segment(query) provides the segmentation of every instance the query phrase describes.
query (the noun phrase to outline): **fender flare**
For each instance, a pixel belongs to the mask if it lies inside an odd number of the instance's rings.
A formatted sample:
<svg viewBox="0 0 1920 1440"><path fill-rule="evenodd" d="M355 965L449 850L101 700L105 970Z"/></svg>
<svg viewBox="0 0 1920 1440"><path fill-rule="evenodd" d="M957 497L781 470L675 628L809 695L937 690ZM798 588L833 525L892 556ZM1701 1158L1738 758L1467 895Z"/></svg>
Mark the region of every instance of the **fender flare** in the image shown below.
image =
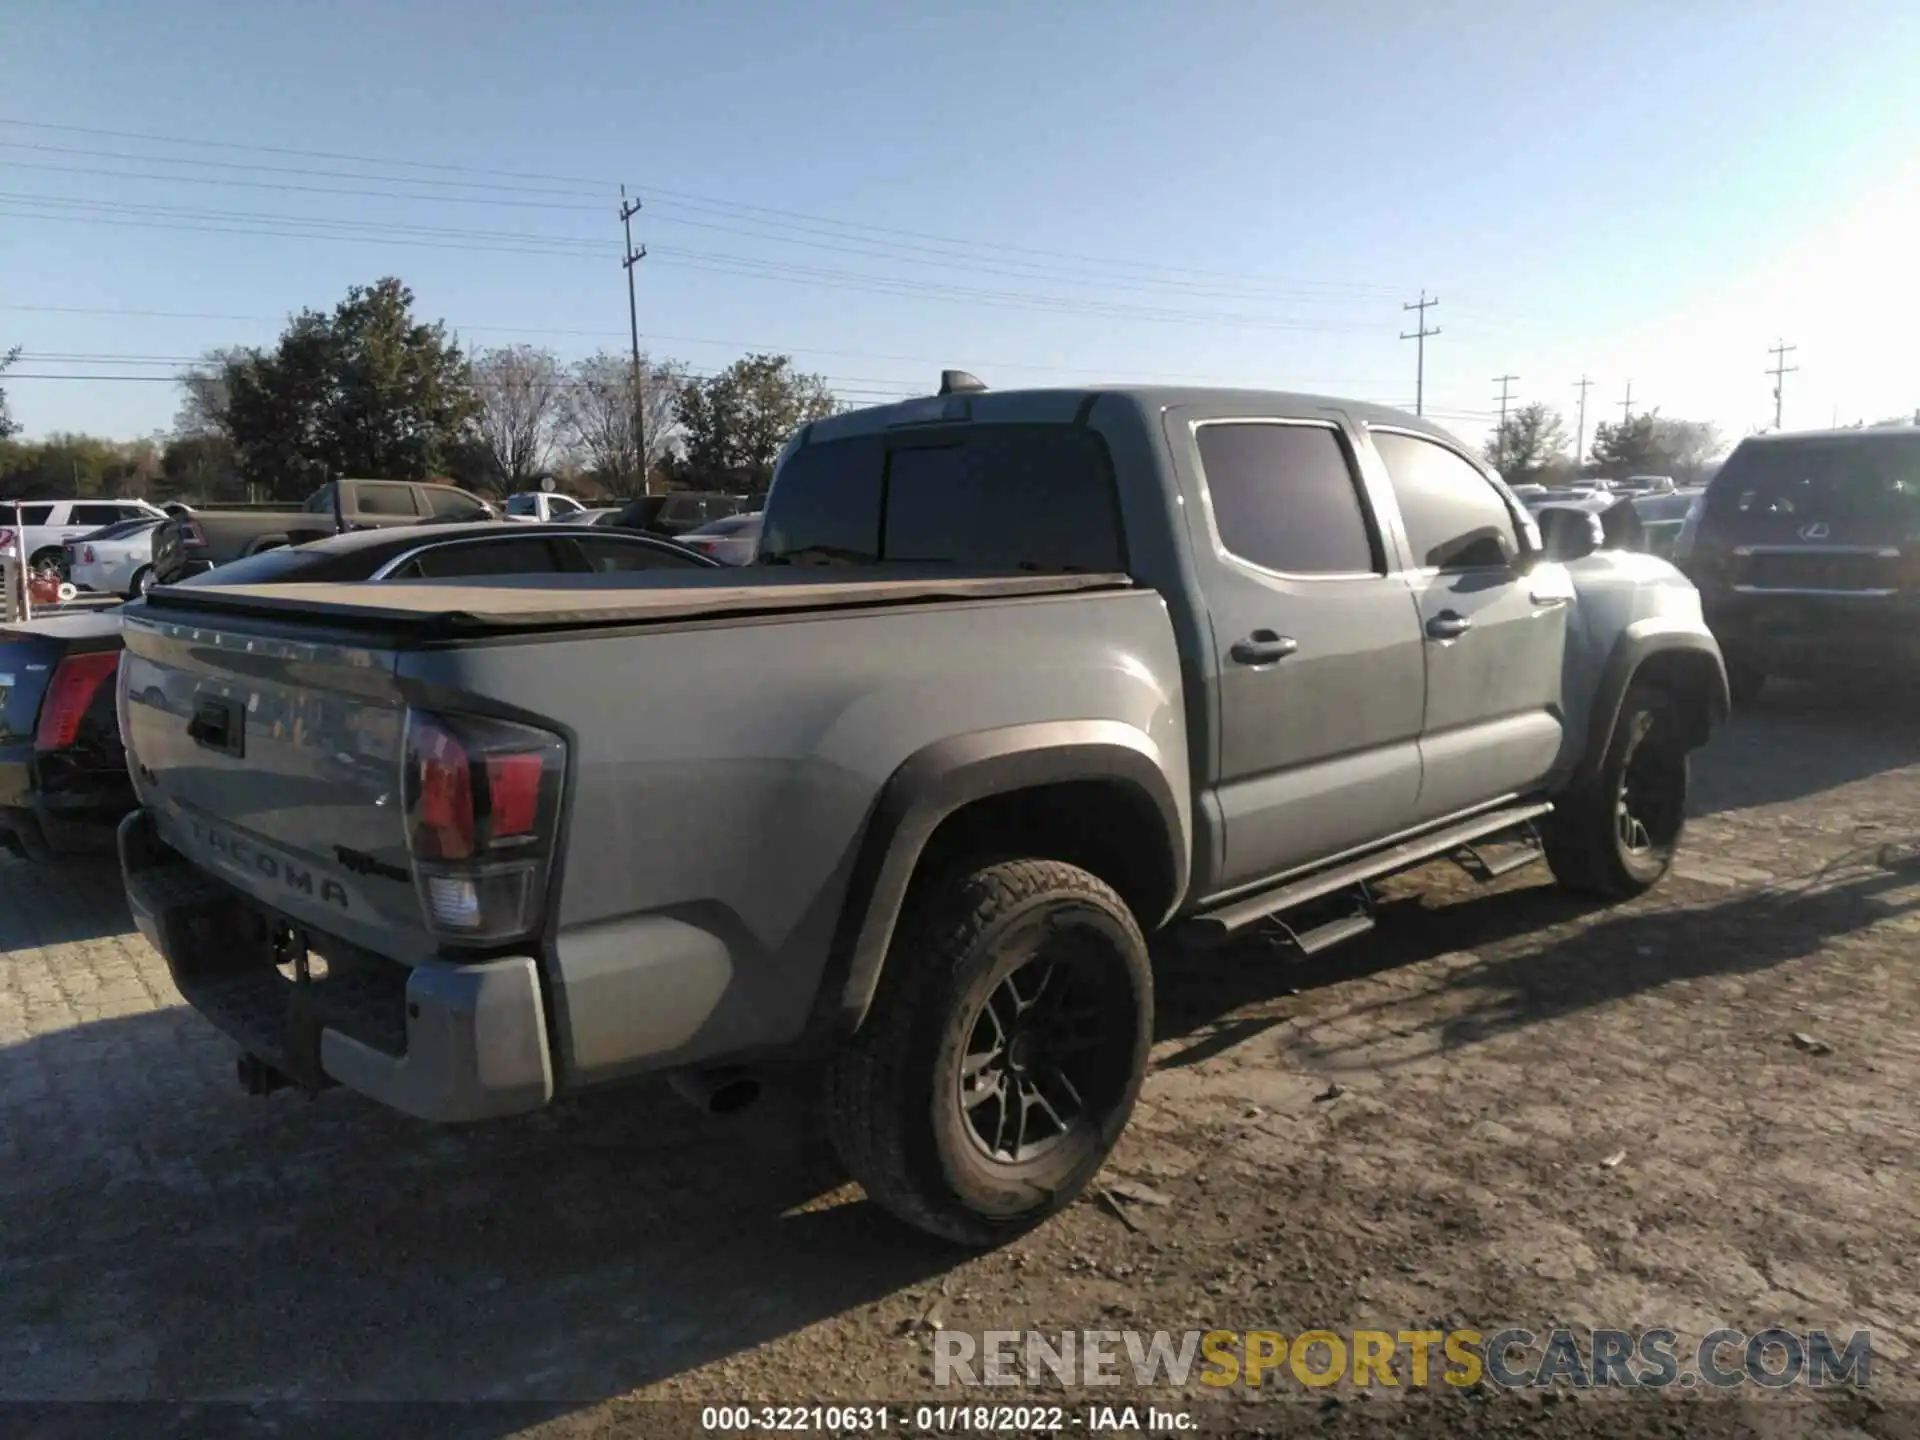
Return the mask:
<svg viewBox="0 0 1920 1440"><path fill-rule="evenodd" d="M1591 704L1587 741L1572 780L1576 788L1594 782L1610 747L1628 687L1648 661L1658 656L1686 654L1696 657L1693 663L1712 667L1706 690L1705 729L1724 723L1730 713L1731 701L1724 661L1714 636L1694 621L1653 617L1630 623L1617 638L1609 653Z"/></svg>
<svg viewBox="0 0 1920 1440"><path fill-rule="evenodd" d="M1134 790L1159 818L1161 835L1142 839L1165 846L1172 884L1167 906L1169 915L1185 893L1189 871L1189 829L1157 745L1137 728L1117 721L1056 721L1020 725L937 740L914 752L895 769L874 802L856 853L831 952L816 998L815 1026L843 1036L859 1028L871 1003L910 885L928 843L943 822L968 804L991 796L1063 782L1110 781ZM1141 916L1149 931L1167 917Z"/></svg>

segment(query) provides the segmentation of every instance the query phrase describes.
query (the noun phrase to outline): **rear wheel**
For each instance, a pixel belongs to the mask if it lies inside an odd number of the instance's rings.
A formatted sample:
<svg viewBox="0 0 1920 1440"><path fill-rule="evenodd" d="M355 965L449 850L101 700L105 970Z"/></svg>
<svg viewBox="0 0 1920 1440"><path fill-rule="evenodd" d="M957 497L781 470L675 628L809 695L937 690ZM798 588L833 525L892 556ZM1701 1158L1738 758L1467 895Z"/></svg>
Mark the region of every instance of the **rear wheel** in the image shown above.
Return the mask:
<svg viewBox="0 0 1920 1440"><path fill-rule="evenodd" d="M146 595L154 582L151 565L143 565L131 577L128 588L129 598L138 598Z"/></svg>
<svg viewBox="0 0 1920 1440"><path fill-rule="evenodd" d="M63 547L45 547L33 555L30 560L30 568L35 571L54 571L62 582L68 579L67 554Z"/></svg>
<svg viewBox="0 0 1920 1440"><path fill-rule="evenodd" d="M1564 889L1612 900L1631 898L1655 886L1671 868L1685 824L1689 775L1685 733L1677 703L1667 691L1647 681L1634 681L1627 691L1601 768L1590 784L1560 800L1542 830L1546 854L1556 879Z"/></svg>
<svg viewBox="0 0 1920 1440"><path fill-rule="evenodd" d="M1125 904L1104 881L1077 867L1049 860L1014 860L963 871L915 889L864 1027L830 1065L825 1096L828 1128L843 1159L873 1200L912 1225L963 1244L986 1246L1017 1236L1072 1202L1102 1165L1131 1113L1142 1080L1151 1031L1152 988L1146 943Z"/></svg>

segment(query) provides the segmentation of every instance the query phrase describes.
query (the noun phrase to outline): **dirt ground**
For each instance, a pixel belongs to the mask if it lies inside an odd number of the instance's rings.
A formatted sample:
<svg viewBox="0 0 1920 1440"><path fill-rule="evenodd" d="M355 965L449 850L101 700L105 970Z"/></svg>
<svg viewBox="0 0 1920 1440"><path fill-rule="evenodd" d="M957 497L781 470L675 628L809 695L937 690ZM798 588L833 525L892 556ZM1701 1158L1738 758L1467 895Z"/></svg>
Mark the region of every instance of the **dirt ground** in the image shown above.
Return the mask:
<svg viewBox="0 0 1920 1440"><path fill-rule="evenodd" d="M1784 688L1738 721L1695 761L1695 817L1676 877L1642 903L1596 912L1562 900L1537 866L1483 889L1446 866L1397 882L1376 934L1305 962L1259 944L1158 962L1159 1039L1142 1106L1103 1179L1148 1201L1088 1201L1021 1242L975 1257L918 1237L874 1210L836 1169L796 1078L738 1120L710 1121L654 1085L565 1103L527 1120L449 1131L411 1122L344 1093L247 1099L223 1040L176 1000L157 958L131 930L110 865L0 866L0 1423L11 1433L424 1432L574 1436L698 1432L697 1412L667 1402L979 1401L932 1385L934 1331L1434 1328L1672 1327L1686 1344L1715 1328L1872 1329L1871 1391L1747 1404L1699 1396L1439 1393L1283 1386L1217 1403L1200 1389L1011 1396L1193 1407L1208 1433L1911 1434L1920 1420L1920 1159L1913 1096L1920 1079L1920 986L1909 958L1920 926L1920 863L1888 866L1878 847L1920 839L1920 701ZM359 1401L470 1402L396 1411Z"/></svg>

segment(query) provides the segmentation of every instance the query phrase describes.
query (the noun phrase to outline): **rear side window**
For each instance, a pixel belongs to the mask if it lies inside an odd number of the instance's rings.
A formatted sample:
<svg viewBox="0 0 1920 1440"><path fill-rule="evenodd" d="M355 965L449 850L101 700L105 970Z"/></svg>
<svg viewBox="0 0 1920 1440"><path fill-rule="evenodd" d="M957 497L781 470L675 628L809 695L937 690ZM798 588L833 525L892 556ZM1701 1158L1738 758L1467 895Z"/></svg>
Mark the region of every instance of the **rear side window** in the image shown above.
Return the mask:
<svg viewBox="0 0 1920 1440"><path fill-rule="evenodd" d="M1105 446L1092 432L1063 425L983 425L897 438L863 436L802 447L783 464L765 508L759 558L776 563L851 564L938 564L966 570L1039 573L1122 571L1127 568L1116 496Z"/></svg>
<svg viewBox="0 0 1920 1440"><path fill-rule="evenodd" d="M378 516L410 517L417 514L412 489L403 485L373 483L356 486L353 491L355 512L360 514Z"/></svg>
<svg viewBox="0 0 1920 1440"><path fill-rule="evenodd" d="M508 498L505 508L506 515L517 517L531 517L537 515L538 511L537 497L529 494L515 494Z"/></svg>
<svg viewBox="0 0 1920 1440"><path fill-rule="evenodd" d="M79 504L72 507L67 524L78 526L105 526L113 524L122 519L124 514L120 507L108 504Z"/></svg>
<svg viewBox="0 0 1920 1440"><path fill-rule="evenodd" d="M1737 448L1710 486L1707 512L1716 517L1736 514L1815 522L1913 524L1920 521L1920 435L1864 435L1857 439L1747 442Z"/></svg>
<svg viewBox="0 0 1920 1440"><path fill-rule="evenodd" d="M893 449L887 471L883 558L889 561L949 564L964 569L1040 573L1103 573L1126 569L1116 496L1103 442L1088 430L1065 426L998 426L961 430L950 445Z"/></svg>
<svg viewBox="0 0 1920 1440"><path fill-rule="evenodd" d="M48 523L53 507L46 504L20 506L21 525L26 526L42 526ZM9 509L0 513L10 520L12 511Z"/></svg>
<svg viewBox="0 0 1920 1440"><path fill-rule="evenodd" d="M1207 490L1221 544L1234 556L1264 568L1294 575L1379 573L1381 567L1344 444L1330 426L1264 423L1215 423L1200 426L1197 437Z"/></svg>
<svg viewBox="0 0 1920 1440"><path fill-rule="evenodd" d="M391 577L436 579L504 575L554 573L562 568L545 537L531 536L440 546L429 549Z"/></svg>
<svg viewBox="0 0 1920 1440"><path fill-rule="evenodd" d="M885 457L882 437L869 435L804 446L792 453L779 470L767 503L760 558L777 563L828 565L873 564L880 558L880 513Z"/></svg>
<svg viewBox="0 0 1920 1440"><path fill-rule="evenodd" d="M576 545L588 568L596 573L607 573L670 569L709 569L693 556L642 543L624 542L613 536L606 537L578 537L568 543Z"/></svg>
<svg viewBox="0 0 1920 1440"><path fill-rule="evenodd" d="M1478 470L1446 447L1428 440L1403 434L1375 431L1371 437L1387 468L1406 529L1416 565L1446 571L1508 566L1520 553L1516 523L1503 497Z"/></svg>

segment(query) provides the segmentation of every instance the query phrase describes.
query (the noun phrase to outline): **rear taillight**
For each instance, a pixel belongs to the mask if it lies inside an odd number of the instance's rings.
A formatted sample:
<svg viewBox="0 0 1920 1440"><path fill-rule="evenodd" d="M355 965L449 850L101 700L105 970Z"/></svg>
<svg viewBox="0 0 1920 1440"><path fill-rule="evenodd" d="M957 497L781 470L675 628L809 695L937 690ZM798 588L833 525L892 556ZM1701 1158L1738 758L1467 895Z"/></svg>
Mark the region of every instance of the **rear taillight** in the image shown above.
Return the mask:
<svg viewBox="0 0 1920 1440"><path fill-rule="evenodd" d="M65 750L75 743L83 719L102 683L114 674L120 658L118 650L70 656L62 660L56 669L43 702L35 737L36 750L43 752Z"/></svg>
<svg viewBox="0 0 1920 1440"><path fill-rule="evenodd" d="M565 741L548 731L499 720L411 711L408 716L402 780L408 843L423 913L430 930L447 938L491 942L519 939L537 931L555 837L566 755Z"/></svg>
<svg viewBox="0 0 1920 1440"><path fill-rule="evenodd" d="M1691 559L1697 543L1698 531L1705 504L1705 492L1693 498L1686 512L1670 554L1670 559L1676 564Z"/></svg>
<svg viewBox="0 0 1920 1440"><path fill-rule="evenodd" d="M206 548L208 543L204 532L195 520L183 520L178 527L178 543L183 548Z"/></svg>
<svg viewBox="0 0 1920 1440"><path fill-rule="evenodd" d="M716 548L715 543L709 540L697 539L684 539L682 543L699 553L707 555L714 555Z"/></svg>
<svg viewBox="0 0 1920 1440"><path fill-rule="evenodd" d="M83 563L90 564L95 563L95 551L91 545L85 547L82 553L82 559Z"/></svg>

